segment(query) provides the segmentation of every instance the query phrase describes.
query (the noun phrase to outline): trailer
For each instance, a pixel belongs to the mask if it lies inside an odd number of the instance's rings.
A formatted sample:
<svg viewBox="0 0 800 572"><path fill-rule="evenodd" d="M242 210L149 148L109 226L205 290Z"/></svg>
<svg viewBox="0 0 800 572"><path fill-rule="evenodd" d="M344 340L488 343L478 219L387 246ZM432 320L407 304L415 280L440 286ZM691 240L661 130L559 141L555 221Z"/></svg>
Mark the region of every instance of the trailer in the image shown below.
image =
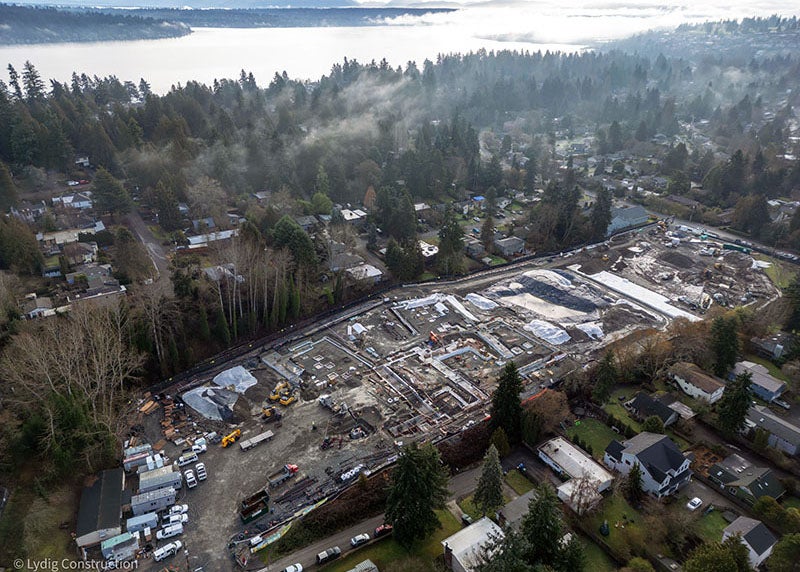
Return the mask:
<svg viewBox="0 0 800 572"><path fill-rule="evenodd" d="M262 443L271 440L275 434L270 430L268 430L249 439L240 442L240 446L242 451L246 451Z"/></svg>
<svg viewBox="0 0 800 572"><path fill-rule="evenodd" d="M158 515L154 512L150 512L139 516L137 516L127 519L126 526L126 530L131 533L133 532L142 531L147 528L154 529L158 526Z"/></svg>
<svg viewBox="0 0 800 572"><path fill-rule="evenodd" d="M261 501L269 501L270 497L268 487L260 490L256 493L242 500L241 505L242 510L249 508L257 504Z"/></svg>
<svg viewBox="0 0 800 572"><path fill-rule="evenodd" d="M131 510L135 516L140 516L149 512L156 512L164 509L174 504L176 497L176 490L171 487L156 490L141 494L135 495L131 498Z"/></svg>
<svg viewBox="0 0 800 572"><path fill-rule="evenodd" d="M290 464L286 464L279 470L268 477L269 486L272 488L277 487L284 483L287 480L293 477L298 472L299 468L297 465Z"/></svg>
<svg viewBox="0 0 800 572"><path fill-rule="evenodd" d="M243 524L251 522L269 513L268 500L263 499L246 509L240 509L240 518Z"/></svg>
<svg viewBox="0 0 800 572"><path fill-rule="evenodd" d="M737 244L724 243L722 247L725 251L726 250L738 251L749 255L752 251L751 249L745 246Z"/></svg>
<svg viewBox="0 0 800 572"><path fill-rule="evenodd" d="M182 482L181 473L174 470L172 465L171 465L143 473L139 477L139 494L171 487L175 489L181 488Z"/></svg>

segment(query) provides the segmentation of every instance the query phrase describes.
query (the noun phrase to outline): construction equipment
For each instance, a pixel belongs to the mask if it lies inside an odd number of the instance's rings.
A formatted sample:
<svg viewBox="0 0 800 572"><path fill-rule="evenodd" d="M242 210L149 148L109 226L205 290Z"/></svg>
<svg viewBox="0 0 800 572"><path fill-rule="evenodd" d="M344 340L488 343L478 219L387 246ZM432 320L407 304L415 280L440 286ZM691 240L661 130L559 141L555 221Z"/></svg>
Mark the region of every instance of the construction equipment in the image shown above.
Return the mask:
<svg viewBox="0 0 800 572"><path fill-rule="evenodd" d="M232 444L236 442L241 436L241 429L236 429L224 437L221 442L222 447L227 447Z"/></svg>
<svg viewBox="0 0 800 572"><path fill-rule="evenodd" d="M268 513L268 503L270 496L267 488L265 488L243 500L239 511L240 517L243 523L248 523Z"/></svg>
<svg viewBox="0 0 800 572"><path fill-rule="evenodd" d="M318 401L320 405L330 410L336 415L342 414L345 409L346 411L346 406L343 407L343 405L336 402L330 394L324 394L319 397Z"/></svg>
<svg viewBox="0 0 800 572"><path fill-rule="evenodd" d="M272 488L279 486L287 480L295 476L299 469L298 465L286 464L280 469L268 477L269 486Z"/></svg>
<svg viewBox="0 0 800 572"><path fill-rule="evenodd" d="M282 413L277 409L273 405L268 407L262 407L262 417L264 421L268 423L278 421L282 418Z"/></svg>
<svg viewBox="0 0 800 572"><path fill-rule="evenodd" d="M429 345L432 347L437 344L441 345L442 343L441 339L439 337L434 331L430 331L429 334Z"/></svg>
<svg viewBox="0 0 800 572"><path fill-rule="evenodd" d="M284 406L288 406L292 404L296 401L297 401L297 397L294 395L283 395L280 399L279 403Z"/></svg>
<svg viewBox="0 0 800 572"><path fill-rule="evenodd" d="M270 401L274 402L279 401L289 387L288 383L284 381L277 384L273 391L269 396Z"/></svg>

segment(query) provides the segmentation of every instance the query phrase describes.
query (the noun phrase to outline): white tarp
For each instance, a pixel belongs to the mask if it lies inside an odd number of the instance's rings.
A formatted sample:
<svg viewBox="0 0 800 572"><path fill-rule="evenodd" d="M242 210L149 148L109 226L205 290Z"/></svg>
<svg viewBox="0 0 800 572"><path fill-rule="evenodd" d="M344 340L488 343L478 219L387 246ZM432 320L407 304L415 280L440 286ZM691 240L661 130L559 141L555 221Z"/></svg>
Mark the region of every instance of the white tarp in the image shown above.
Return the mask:
<svg viewBox="0 0 800 572"><path fill-rule="evenodd" d="M682 317L692 321L698 321L701 319L696 316L671 305L668 298L619 276L613 274L606 271L598 272L590 277L606 287L619 293L630 297L639 302L672 318Z"/></svg>
<svg viewBox="0 0 800 572"><path fill-rule="evenodd" d="M602 339L604 336L600 322L585 322L587 323L578 324L576 327L588 335L591 339Z"/></svg>
<svg viewBox="0 0 800 572"><path fill-rule="evenodd" d="M482 310L492 310L498 307L497 303L485 297L475 293L470 293L466 295L466 300L478 308Z"/></svg>
<svg viewBox="0 0 800 572"><path fill-rule="evenodd" d="M257 383L256 378L246 369L242 366L237 366L224 371L213 378L213 383L220 387L227 388L233 386L233 391L242 394L248 389Z"/></svg>
<svg viewBox="0 0 800 572"><path fill-rule="evenodd" d="M533 320L525 325L524 329L531 332L536 336L555 345L563 344L571 339L568 333L561 328L543 320Z"/></svg>
<svg viewBox="0 0 800 572"><path fill-rule="evenodd" d="M193 389L183 394L182 398L185 403L204 417L211 420L222 421L232 418L232 408L238 398L236 393L221 388L204 386Z"/></svg>

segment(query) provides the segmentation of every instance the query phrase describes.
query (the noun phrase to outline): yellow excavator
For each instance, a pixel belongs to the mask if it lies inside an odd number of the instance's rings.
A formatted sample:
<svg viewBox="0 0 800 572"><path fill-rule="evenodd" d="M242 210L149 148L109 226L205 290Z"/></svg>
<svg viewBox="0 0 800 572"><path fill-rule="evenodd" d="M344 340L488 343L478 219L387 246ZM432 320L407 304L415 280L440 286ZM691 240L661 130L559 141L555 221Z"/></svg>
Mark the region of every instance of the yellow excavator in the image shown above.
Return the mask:
<svg viewBox="0 0 800 572"><path fill-rule="evenodd" d="M224 437L223 436L221 443L222 447L227 447L236 442L240 438L242 433L240 429L236 429Z"/></svg>
<svg viewBox="0 0 800 572"><path fill-rule="evenodd" d="M277 410L274 406L263 406L262 409L262 417L264 421L268 423L280 420L282 416L281 412Z"/></svg>
<svg viewBox="0 0 800 572"><path fill-rule="evenodd" d="M279 401L282 397L282 393L289 388L288 383L286 382L282 382L275 386L272 393L269 396L270 401L275 402Z"/></svg>
<svg viewBox="0 0 800 572"><path fill-rule="evenodd" d="M294 395L290 395L286 394L282 396L281 397L279 403L284 406L288 406L297 401L297 397Z"/></svg>

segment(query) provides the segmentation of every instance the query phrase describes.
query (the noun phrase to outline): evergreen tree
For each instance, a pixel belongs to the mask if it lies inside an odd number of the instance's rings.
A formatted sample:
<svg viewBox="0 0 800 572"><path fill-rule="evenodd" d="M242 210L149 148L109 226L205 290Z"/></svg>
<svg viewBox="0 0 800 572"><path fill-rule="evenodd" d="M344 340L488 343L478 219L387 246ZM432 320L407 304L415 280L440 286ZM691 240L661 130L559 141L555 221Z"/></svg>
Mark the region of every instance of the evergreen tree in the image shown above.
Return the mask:
<svg viewBox="0 0 800 572"><path fill-rule="evenodd" d="M499 459L498 450L494 445L490 445L484 459L483 469L473 496L473 502L483 515L491 514L503 505L503 493L502 489L503 477L502 469Z"/></svg>
<svg viewBox="0 0 800 572"><path fill-rule="evenodd" d="M527 561L525 555L529 550L527 541L521 533L509 528L505 533L505 539L492 539L484 546L482 558L475 570L479 572L540 572L541 568L537 565Z"/></svg>
<svg viewBox="0 0 800 572"><path fill-rule="evenodd" d="M645 493L643 489L641 468L637 461L632 467L625 479L625 486L624 490L626 496L632 503L637 504L641 501Z"/></svg>
<svg viewBox="0 0 800 572"><path fill-rule="evenodd" d="M7 212L10 207L17 203L17 190L6 164L0 161L0 211Z"/></svg>
<svg viewBox="0 0 800 572"><path fill-rule="evenodd" d="M492 216L488 214L481 228L480 238L484 248L489 255L493 252L494 244L494 220Z"/></svg>
<svg viewBox="0 0 800 572"><path fill-rule="evenodd" d="M222 307L218 307L215 323L215 330L216 338L226 346L230 345L231 339L231 333Z"/></svg>
<svg viewBox="0 0 800 572"><path fill-rule="evenodd" d="M39 73L30 61L24 62L22 77L26 98L29 102L32 101L44 98L45 94L45 88L44 83Z"/></svg>
<svg viewBox="0 0 800 572"><path fill-rule="evenodd" d="M728 538L723 542L714 542L702 544L691 553L682 568L686 572L749 572L751 568L749 562L748 550L741 541L741 537L737 534Z"/></svg>
<svg viewBox="0 0 800 572"><path fill-rule="evenodd" d="M209 325L207 311L204 304L200 304L199 317L199 326L198 330L199 336L202 341L208 341L211 336L210 326Z"/></svg>
<svg viewBox="0 0 800 572"><path fill-rule="evenodd" d="M387 501L386 518L393 526L394 539L408 550L417 541L423 540L441 526L435 510L443 507L448 494L447 487L448 477L443 468L438 450L430 442L420 446L414 443L404 448L399 458L396 467L393 472Z"/></svg>
<svg viewBox="0 0 800 572"><path fill-rule="evenodd" d="M646 432L662 434L664 433L664 424L661 418L656 415L651 415L645 419L642 425L642 431Z"/></svg>
<svg viewBox="0 0 800 572"><path fill-rule="evenodd" d="M171 189L168 188L160 179L155 190L156 205L159 225L165 230L170 232L181 228L182 216L181 218L177 199Z"/></svg>
<svg viewBox="0 0 800 572"><path fill-rule="evenodd" d="M510 453L510 447L506 433L502 427L499 427L494 430L490 438L490 444L496 448L500 456L504 457Z"/></svg>
<svg viewBox="0 0 800 572"><path fill-rule="evenodd" d="M789 309L785 325L786 328L791 331L800 331L800 274L796 274L784 291L784 295L789 304ZM795 212L800 214L800 208ZM798 220L800 223L800 216Z"/></svg>
<svg viewBox="0 0 800 572"><path fill-rule="evenodd" d="M611 211L612 201L611 192L607 189L603 188L597 193L595 202L590 217L590 222L592 237L593 240L598 241L604 239L612 219Z"/></svg>
<svg viewBox="0 0 800 572"><path fill-rule="evenodd" d="M581 571L584 565L584 558L581 546L575 536L568 542L561 541L565 531L557 497L548 483L544 483L535 488L535 493L529 504L528 512L523 519L520 531L526 543L525 561L542 567L564 572Z"/></svg>
<svg viewBox="0 0 800 572"><path fill-rule="evenodd" d="M493 429L503 428L511 444L519 443L521 436L522 408L520 400L520 394L522 390L522 382L514 361L507 363L504 369L492 398L491 417L491 425Z"/></svg>
<svg viewBox="0 0 800 572"><path fill-rule="evenodd" d="M798 563L800 563L800 533L792 533L783 536L774 547L772 553L767 562L767 566L770 572L795 572L798 568Z"/></svg>
<svg viewBox="0 0 800 572"><path fill-rule="evenodd" d="M595 385L592 394L593 399L600 404L604 404L610 396L612 387L616 383L618 376L617 367L613 351L609 349L594 371L594 379Z"/></svg>
<svg viewBox="0 0 800 572"><path fill-rule="evenodd" d="M715 358L714 365L714 374L724 378L735 365L739 352L738 319L734 316L727 317L723 316L719 316L713 320L711 328L711 348Z"/></svg>
<svg viewBox="0 0 800 572"><path fill-rule="evenodd" d="M104 167L99 167L95 176L93 187L94 193L93 198L98 211L103 212L109 212L113 214L123 214L128 212L131 207L131 200L128 193L120 182L108 171Z"/></svg>
<svg viewBox="0 0 800 572"><path fill-rule="evenodd" d="M447 276L460 273L464 270L464 259L463 230L456 220L452 211L447 208L439 232L439 250L437 256L439 269L442 274Z"/></svg>
<svg viewBox="0 0 800 572"><path fill-rule="evenodd" d="M732 435L744 427L746 417L751 405L752 397L752 374L748 372L743 372L726 384L725 391L717 404L717 412L719 424L722 430Z"/></svg>
<svg viewBox="0 0 800 572"><path fill-rule="evenodd" d="M325 194L318 191L312 196L311 203L313 214L330 215L333 208L333 204L330 198Z"/></svg>

